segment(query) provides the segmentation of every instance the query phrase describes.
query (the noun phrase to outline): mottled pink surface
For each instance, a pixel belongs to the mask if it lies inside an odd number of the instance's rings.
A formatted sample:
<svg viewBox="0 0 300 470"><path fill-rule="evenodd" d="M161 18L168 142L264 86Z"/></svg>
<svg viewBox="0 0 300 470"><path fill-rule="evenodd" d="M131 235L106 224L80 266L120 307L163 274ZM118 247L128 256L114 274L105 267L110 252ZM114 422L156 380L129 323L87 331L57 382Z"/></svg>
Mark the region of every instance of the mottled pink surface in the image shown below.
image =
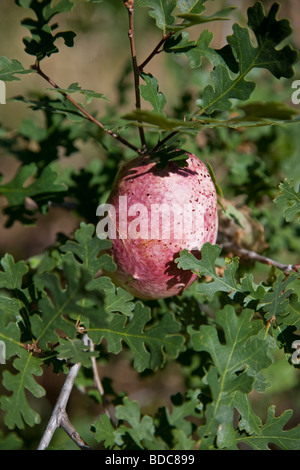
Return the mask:
<svg viewBox="0 0 300 470"><path fill-rule="evenodd" d="M197 257L201 256L200 250L204 242L216 243L218 226L217 213L217 198L214 184L206 167L195 155L189 154L188 167L180 169L177 165L171 162L166 169L158 169L149 157L140 157L131 161L121 169L116 178L114 186L107 202L113 205L116 211L117 238L112 240L113 244L111 253L118 268L113 275L109 274L117 285L122 286L138 298L147 299L164 298L179 294L195 280L197 276L187 271L179 269L174 261L182 249L190 249ZM177 218L174 225L172 215L170 227L167 217L159 218L159 235L155 239L151 238L151 210L154 204L165 204L176 209L184 210L186 221L191 221L197 211L199 218L192 231L188 231L184 222L180 226ZM148 238L131 239L122 227L121 217L127 220L129 225L133 220L142 222L137 227L137 231L143 227L148 227ZM133 212L131 217L124 212L119 210L119 196L127 196L127 202L128 212L132 205L138 203L147 209L146 214L146 220L142 219L144 211ZM171 229L169 234L161 231L163 224ZM156 239L168 235L168 239ZM177 215L183 215L178 210Z"/></svg>

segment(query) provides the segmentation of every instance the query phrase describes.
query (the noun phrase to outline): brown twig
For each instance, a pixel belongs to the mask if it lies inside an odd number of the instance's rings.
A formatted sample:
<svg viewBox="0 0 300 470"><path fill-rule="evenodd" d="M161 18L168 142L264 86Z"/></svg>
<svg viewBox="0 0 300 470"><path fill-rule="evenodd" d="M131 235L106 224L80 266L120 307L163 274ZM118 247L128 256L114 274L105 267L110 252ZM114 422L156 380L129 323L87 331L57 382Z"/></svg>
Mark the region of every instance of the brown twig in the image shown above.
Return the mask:
<svg viewBox="0 0 300 470"><path fill-rule="evenodd" d="M176 31L171 31L167 34L164 33L162 38L157 45L149 55L140 65L138 68L140 72L141 73L146 66L154 57L162 52L161 48L166 41L173 35L174 35ZM169 140L176 135L180 131L173 131L163 139L158 141L158 142L154 148L153 147L153 152L157 151L157 150ZM180 20L176 26L178 26L185 20Z"/></svg>
<svg viewBox="0 0 300 470"><path fill-rule="evenodd" d="M224 242L221 246L224 250L232 252L237 255L245 258L249 260L255 261L275 267L281 270L286 273L293 271L298 272L300 268L300 264L284 264L270 258L257 253L251 250L246 249L238 246L233 243L229 242Z"/></svg>
<svg viewBox="0 0 300 470"><path fill-rule="evenodd" d="M115 139L139 154L143 152L142 151L118 134L110 130L105 128L101 122L95 118L74 100L65 92L61 92L63 96L83 114L85 118L86 118L95 124L105 132L111 136ZM34 70L54 88L59 89L61 88L49 77L42 71L38 62L30 67Z"/></svg>
<svg viewBox="0 0 300 470"><path fill-rule="evenodd" d="M89 449L88 445L83 441L75 429L68 420L66 412L66 407L76 378L81 366L81 363L77 363L72 366L69 371L63 386L61 390L52 414L45 431L41 439L37 450L45 450L48 448L54 433L58 427L62 427L79 447L83 449Z"/></svg>
<svg viewBox="0 0 300 470"><path fill-rule="evenodd" d="M173 131L164 138L161 141L160 139L154 148L153 148L152 152L154 152L156 151L162 146L169 140L173 137L179 133L179 131Z"/></svg>
<svg viewBox="0 0 300 470"><path fill-rule="evenodd" d="M108 401L105 395L101 380L99 374L96 358L93 356L91 356L92 367L94 380L94 383L99 392L100 396L101 396L105 412L112 424L115 424L115 419L111 414L108 408ZM94 343L89 339L89 348L92 353L95 349Z"/></svg>
<svg viewBox="0 0 300 470"><path fill-rule="evenodd" d="M80 449L85 450L90 450L90 448L81 437L76 430L70 421L66 412L62 412L61 415L60 427L65 431L68 435L77 445Z"/></svg>
<svg viewBox="0 0 300 470"><path fill-rule="evenodd" d="M140 72L144 71L143 70L150 61L151 61L154 56L160 54L162 51L162 49L160 49L163 45L174 33L173 30L166 35L164 34L162 39L161 39L157 45L149 55L140 65L138 68L139 68Z"/></svg>
<svg viewBox="0 0 300 470"><path fill-rule="evenodd" d="M134 81L135 94L136 104L136 109L141 109L141 104L140 87L139 89L140 81L140 70L137 63L136 50L135 44L134 29L134 0L123 0L124 4L127 9L129 18L129 28L128 35L130 43L133 69ZM142 147L145 152L146 146L146 142L144 130L142 126L140 126L139 131Z"/></svg>

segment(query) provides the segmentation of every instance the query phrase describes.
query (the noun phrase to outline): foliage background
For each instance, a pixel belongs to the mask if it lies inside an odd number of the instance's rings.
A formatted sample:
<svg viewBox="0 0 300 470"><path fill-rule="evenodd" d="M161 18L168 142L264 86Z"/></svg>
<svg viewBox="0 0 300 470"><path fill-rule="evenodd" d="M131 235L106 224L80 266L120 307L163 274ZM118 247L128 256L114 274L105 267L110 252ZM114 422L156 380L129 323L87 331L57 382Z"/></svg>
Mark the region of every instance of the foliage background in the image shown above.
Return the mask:
<svg viewBox="0 0 300 470"><path fill-rule="evenodd" d="M299 161L300 139L299 124L295 125L247 130L239 132L224 129L200 133L195 140L187 137L185 148L196 152L200 158L211 163L217 180L227 199L244 196L264 228L269 255L284 263L299 263L299 227L286 224L272 201L277 192L279 182L286 177L300 184L300 165ZM110 103L95 100L86 108L104 113L107 108L113 117L114 107L121 114L131 110L134 102L131 74L124 73L130 63L129 46L127 42L127 14L120 0L112 0L97 6L78 0L72 12L63 15L59 22L64 29L74 29L78 34L73 48L61 47L59 54L54 54L44 62L44 71L63 87L77 81L81 87L98 91L110 98ZM120 394L124 389L131 399L138 400L144 413L150 413L162 406L170 406L170 395L185 392L185 375L180 364L171 362L162 370L140 374L131 367L126 351L116 356L104 356L100 361L101 375L112 380L114 389ZM16 260L33 258L55 242L58 232L70 237L79 224L77 213L61 207L51 207L47 215L38 215L36 226L24 226L18 222L6 229L7 216L2 211L6 204L5 199L0 197L0 256L10 252ZM295 412L288 426L293 427L300 422L300 380L299 369L286 366L286 357L281 349L275 363L266 372L266 378L271 384L264 394L253 391L250 398L254 409L264 422L269 404L275 404L277 415L290 407ZM210 69L208 62L200 71L191 71L182 67L182 58L166 57L161 53L151 64L151 72L158 80L160 88L167 98L167 111L182 106L183 99L178 92L189 78L190 94L207 83ZM25 13L11 0L2 0L0 4L0 55L17 58L25 66L29 66L31 59L24 51L22 40L25 29L19 24ZM45 370L44 375L36 380L47 390L47 396L39 400L29 397L33 406L41 414L42 420L39 425L19 432L27 448L35 448L44 429L64 379L60 373L54 379L50 370ZM95 141L80 139L76 140L76 147L67 156L62 147L59 162L62 182L68 175L68 168L83 169L99 160L106 161L107 151ZM300 69L297 63L295 78L277 81L267 72L253 71L257 87L252 100L276 98L291 107L291 83L299 75ZM72 394L69 406L71 420L83 438L89 440L90 436L85 434L101 407L76 388ZM140 59L147 56L160 38L160 34L144 11L137 11L136 22L137 49ZM18 128L23 122L25 134L28 120L38 123L42 116L18 102L9 102L0 108L0 121L8 128ZM24 75L20 82L7 82L7 97L29 94L37 90L45 90L47 86L38 75ZM280 17L289 17L294 28L293 42L296 48L300 47L299 19L300 13L297 1L281 1ZM0 151L0 169L4 183L10 181L19 164L3 147ZM214 35L213 46L220 49L231 30L232 21L210 24ZM52 442L53 448L77 448L62 431L57 431ZM241 21L251 1L241 1L233 17ZM256 280L263 279L270 270L265 265L255 265ZM120 154L119 146L104 136L110 154ZM226 1L215 1L214 10L233 3ZM205 26L191 29L191 38L196 37ZM248 180L247 165L251 166L256 179ZM122 149L123 157L128 158L132 153ZM117 158L112 163L112 175L117 167ZM263 1L267 8L272 2ZM243 161L236 157L244 155ZM299 286L295 286L299 296Z"/></svg>

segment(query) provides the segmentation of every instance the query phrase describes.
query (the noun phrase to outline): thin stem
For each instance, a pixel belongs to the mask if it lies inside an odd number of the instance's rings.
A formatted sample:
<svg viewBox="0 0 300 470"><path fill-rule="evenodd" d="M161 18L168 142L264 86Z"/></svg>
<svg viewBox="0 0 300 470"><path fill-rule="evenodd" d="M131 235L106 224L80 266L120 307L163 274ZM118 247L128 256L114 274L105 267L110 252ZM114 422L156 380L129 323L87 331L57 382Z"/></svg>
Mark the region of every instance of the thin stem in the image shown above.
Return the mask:
<svg viewBox="0 0 300 470"><path fill-rule="evenodd" d="M163 33L163 37L162 38L157 45L149 55L139 67L139 70L142 71L145 66L151 61L154 56L162 52L160 49L163 45L170 37L176 33L176 31L170 31L167 35L164 31ZM181 25L183 23L184 19L181 19L176 25L177 27Z"/></svg>
<svg viewBox="0 0 300 470"><path fill-rule="evenodd" d="M77 363L72 366L69 371L63 386L61 390L55 406L50 419L37 449L38 450L43 450L47 449L50 443L56 429L60 427L64 418L65 418L66 408L73 386L76 378L81 366L81 363Z"/></svg>
<svg viewBox="0 0 300 470"><path fill-rule="evenodd" d="M76 430L72 424L69 420L69 419L66 412L62 412L61 415L61 419L60 426L68 435L78 446L80 449L85 450L90 450L90 448L81 437Z"/></svg>
<svg viewBox="0 0 300 470"><path fill-rule="evenodd" d="M96 358L93 356L91 356L92 367L94 380L94 383L99 392L100 396L101 396L105 412L112 424L115 424L115 420L111 414L108 409L108 400L106 399L104 391L98 370ZM93 342L89 339L89 348L91 352L95 350L95 346Z"/></svg>
<svg viewBox="0 0 300 470"><path fill-rule="evenodd" d="M66 412L66 409L76 378L81 367L81 363L76 363L70 368L60 393L45 431L38 446L37 450L43 450L47 449L56 430L61 427L81 449L87 450L89 447L80 436L74 427L70 422ZM86 334L83 337L84 344L88 345L88 338Z"/></svg>
<svg viewBox="0 0 300 470"><path fill-rule="evenodd" d="M142 153L141 150L122 137L118 134L110 130L105 128L103 124L83 108L74 100L70 96L64 92L61 92L64 97L71 103L89 120L95 124L105 132L126 146L138 153ZM57 89L61 88L49 77L42 71L38 62L30 67L38 72L37 73L49 83L53 87Z"/></svg>
<svg viewBox="0 0 300 470"><path fill-rule="evenodd" d="M145 60L141 63L139 67L138 66L140 73L144 69L147 64L157 55L162 52L161 48L166 41L173 35L175 34L175 31L171 31L167 34L164 33L162 38L157 45ZM153 152L157 151L158 149L174 136L179 132L177 131L173 131L163 139L158 141L158 142L154 148L153 147ZM182 20L176 25L178 26L184 21Z"/></svg>
<svg viewBox="0 0 300 470"><path fill-rule="evenodd" d="M141 109L141 104L140 87L139 89L140 81L140 70L137 63L136 50L135 44L134 29L134 0L129 0L127 1L123 0L124 4L127 9L129 18L129 28L128 35L130 43L133 69L134 79L135 96L136 102L136 109ZM142 146L144 151L146 147L146 141L143 127L139 127L139 132Z"/></svg>
<svg viewBox="0 0 300 470"><path fill-rule="evenodd" d="M174 131L161 140L159 140L155 147L154 147L152 151L154 152L156 151L169 140L173 137L179 133L179 131Z"/></svg>
<svg viewBox="0 0 300 470"><path fill-rule="evenodd" d="M286 273L293 271L299 271L300 265L294 264L296 265L290 264L284 264L277 261L268 257L266 257L255 252L238 246L230 242L226 242L220 245L227 251L231 251L237 255L246 258L250 260L259 262L270 266L274 266Z"/></svg>
<svg viewBox="0 0 300 470"><path fill-rule="evenodd" d="M138 67L141 72L152 59L155 55L157 55L163 51L160 49L166 41L168 38L172 36L173 32L171 32L166 35L163 36L163 37L157 45L149 55L142 63L139 67Z"/></svg>

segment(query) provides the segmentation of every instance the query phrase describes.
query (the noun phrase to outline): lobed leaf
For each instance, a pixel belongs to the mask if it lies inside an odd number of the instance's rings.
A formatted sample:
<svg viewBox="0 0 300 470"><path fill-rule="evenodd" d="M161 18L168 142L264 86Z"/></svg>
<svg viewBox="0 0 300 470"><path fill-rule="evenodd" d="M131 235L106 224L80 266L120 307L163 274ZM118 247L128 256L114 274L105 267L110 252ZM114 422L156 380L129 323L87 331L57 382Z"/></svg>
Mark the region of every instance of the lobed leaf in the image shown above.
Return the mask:
<svg viewBox="0 0 300 470"><path fill-rule="evenodd" d="M181 148L179 143L178 145L174 144L176 145L162 146L156 151L150 152L150 156L152 160L156 162L156 166L159 168L166 168L170 162L174 162L179 168L183 168L188 165L187 160L189 156L186 151Z"/></svg>
<svg viewBox="0 0 300 470"><path fill-rule="evenodd" d="M226 292L230 298L232 298L246 306L251 302L257 304L266 291L265 287L261 285L256 285L253 281L253 277L249 274L242 278L239 284L235 278L239 263L237 257L225 261L225 268L223 276L219 276L216 271L216 261L222 251L219 245L213 245L206 243L202 246L201 253L201 260L199 260L191 253L186 250L182 250L175 261L180 269L189 270L198 275L199 277L204 276L208 277L209 282L202 282L197 285L197 291L211 298L218 292Z"/></svg>
<svg viewBox="0 0 300 470"><path fill-rule="evenodd" d="M37 345L43 350L47 350L49 344L54 344L58 341L59 335L59 330L63 331L70 339L74 339L77 331L74 323L70 321L70 318L80 318L81 315L86 315L91 303L84 304L85 295L80 277L76 271L73 264L68 264L65 259L64 268L64 275L66 284L65 288L62 288L60 278L54 273L44 273L35 275L35 281L39 288L44 290L44 295L38 304L40 313L33 315L31 321L32 330L35 336Z"/></svg>
<svg viewBox="0 0 300 470"><path fill-rule="evenodd" d="M216 433L218 433L218 445L233 449L234 445L230 442L234 439L233 418L233 407L237 407L242 415L242 426L252 430L257 429L259 423L250 410L247 411L246 395L250 392L254 381L252 370L258 372L267 367L271 364L270 349L274 344L265 340L262 320L253 320L254 311L250 309L244 309L238 317L232 306L227 306L216 313L216 324L221 328L224 335L225 341L221 343L218 333L215 327L211 325L201 325L198 331L189 329L193 346L196 351L205 351L209 353L213 363L205 377L211 391L212 401L208 406L206 412L206 423L198 428L199 437L204 439L202 440L199 449L206 449L212 445L211 440Z"/></svg>
<svg viewBox="0 0 300 470"><path fill-rule="evenodd" d="M21 289L23 280L23 278L28 271L28 268L24 261L19 261L15 263L13 256L7 253L2 257L0 264L3 269L2 273L0 270L0 288L4 288L12 290L17 289Z"/></svg>
<svg viewBox="0 0 300 470"><path fill-rule="evenodd" d="M281 319L288 313L290 304L290 297L294 291L291 289L286 290L287 286L291 283L296 279L296 275L292 274L287 277L281 272L273 284L271 289L261 298L259 306L262 306L264 311L266 312L266 319L270 320L271 318L276 317L277 322L281 323Z"/></svg>
<svg viewBox="0 0 300 470"><path fill-rule="evenodd" d="M177 5L183 14L191 14L193 13L196 14L200 14L206 10L204 3L208 0L177 0Z"/></svg>
<svg viewBox="0 0 300 470"><path fill-rule="evenodd" d="M0 60L0 80L7 81L12 81L16 80L17 81L21 79L15 75L32 73L34 71L30 69L24 69L23 65L17 60L16 59L10 60L7 58L1 55Z"/></svg>
<svg viewBox="0 0 300 470"><path fill-rule="evenodd" d="M9 430L15 428L24 429L26 423L31 427L41 421L38 413L32 409L26 391L39 398L45 395L45 391L36 381L34 377L42 375L42 362L25 349L21 341L21 336L20 325L6 318L6 311L0 304L0 340L4 342L5 346L5 358L8 362L9 358L13 358L12 366L15 369L13 374L10 370L4 370L2 374L2 385L7 391L12 393L8 395L2 395L0 398L1 409L5 412L4 421ZM11 284L5 283L6 288ZM15 316L17 315L17 311L15 311Z"/></svg>
<svg viewBox="0 0 300 470"><path fill-rule="evenodd" d="M41 361L24 349L17 351L18 357L13 363L14 368L18 370L18 374L13 374L6 369L3 373L3 385L7 390L13 393L9 396L3 395L0 400L1 407L6 413L4 420L8 428L12 430L15 426L20 429L24 429L24 422L31 427L40 422L40 416L29 404L25 391L27 390L38 399L45 395L45 390L36 381L33 376L40 376L43 372Z"/></svg>
<svg viewBox="0 0 300 470"><path fill-rule="evenodd" d="M180 403L176 403L178 396L173 396L173 402L171 411L168 409L166 409L166 415L169 425L174 428L182 430L186 436L191 436L193 428L190 419L192 418L190 417L199 418L203 406L199 399L201 391L198 389L193 390L187 390L184 401L180 396Z"/></svg>
<svg viewBox="0 0 300 470"><path fill-rule="evenodd" d="M82 89L79 85L78 83L72 83L67 89L59 88L55 88L56 91L63 94L82 93L85 97L88 104L92 101L92 98L102 99L103 100L108 101L110 100L103 95L103 94L95 92L95 91L87 89ZM53 91L53 88L49 89L49 90Z"/></svg>
<svg viewBox="0 0 300 470"><path fill-rule="evenodd" d="M229 15L236 7L227 7L221 10L220 10L215 13L208 16L205 16L201 14L192 13L188 13L178 14L178 17L184 20L182 23L178 23L174 28L176 30L187 28L197 25L208 23L215 21L222 21L230 19Z"/></svg>
<svg viewBox="0 0 300 470"><path fill-rule="evenodd" d="M36 56L37 60L40 61L46 57L58 52L58 49L55 43L59 38L63 38L65 45L71 48L74 44L75 33L71 31L60 31L53 35L53 31L57 29L57 24L49 24L52 19L58 14L71 11L74 5L74 3L69 0L61 0L53 6L52 0L15 0L15 3L19 6L25 8L30 8L34 13L37 19L25 18L21 24L27 28L31 32L31 37L25 37L23 41L25 45L25 50L28 54Z"/></svg>
<svg viewBox="0 0 300 470"><path fill-rule="evenodd" d="M106 414L102 414L97 421L93 424L92 429L95 434L95 439L99 442L104 444L105 448L112 449L115 445L115 429L111 422L109 418Z"/></svg>
<svg viewBox="0 0 300 470"><path fill-rule="evenodd" d="M254 6L248 9L248 26L254 32L257 42L257 47L254 46L251 40L249 30L236 24L233 27L233 35L228 37L228 42L238 63L239 67L236 77L232 78L227 68L221 64L214 69L211 76L215 85L208 85L204 90L202 99L200 103L201 109L201 113L212 114L215 110L224 111L228 110L232 107L231 99L247 100L252 93L255 87L255 83L246 81L245 78L253 68L264 68L268 70L277 78L283 77L290 78L294 73L292 65L294 64L297 58L297 52L288 45L279 50L277 47L280 43L291 34L292 30L287 20L277 20L276 16L280 5L276 2L271 8L267 16L265 13L264 8L261 2L257 2Z"/></svg>
<svg viewBox="0 0 300 470"><path fill-rule="evenodd" d="M89 351L89 346L84 344L83 340L76 338L72 339L66 338L60 338L59 346L55 349L58 353L57 358L65 359L73 363L80 363L86 367L91 367L91 357L96 357L99 353L96 351Z"/></svg>
<svg viewBox="0 0 300 470"><path fill-rule="evenodd" d="M114 271L116 267L111 258L106 255L105 251L111 247L111 241L103 239L99 239L95 234L95 229L94 225L81 222L80 227L75 231L73 240L69 240L59 248L64 253L72 253L74 262L76 262L93 277L97 274L97 272L105 268L108 271Z"/></svg>
<svg viewBox="0 0 300 470"><path fill-rule="evenodd" d="M212 281L204 284L200 284L196 287L198 291L204 293L211 298L216 292L225 292L230 293L233 291L239 291L234 277L238 267L238 258L232 259L227 265L223 277L218 276L215 267L215 262L221 252L221 248L217 245L212 245L208 243L205 243L200 251L202 255L201 260L197 260L194 255L186 250L181 251L179 257L175 261L178 265L179 268L186 270L190 270L194 273L212 278Z"/></svg>
<svg viewBox="0 0 300 470"><path fill-rule="evenodd" d="M166 103L165 97L158 89L158 80L150 74L141 73L141 78L145 81L146 85L140 85L141 96L153 106L153 110L159 114L163 113L163 109Z"/></svg>
<svg viewBox="0 0 300 470"><path fill-rule="evenodd" d="M6 226L12 225L15 220L21 220L25 223L33 223L30 217L35 211L26 208L28 198L34 201L34 207L39 209L43 213L47 213L50 201L61 201L67 188L65 185L56 182L57 178L57 174L52 170L50 166L46 166L42 171L39 177L29 184L27 184L36 174L38 169L35 163L21 166L12 180L4 185L0 185L0 193L5 196L9 204L5 211L9 216Z"/></svg>
<svg viewBox="0 0 300 470"><path fill-rule="evenodd" d="M259 432L250 434L251 435L245 436L237 437L236 442L238 443L243 442L250 446L254 450L269 450L269 444L275 444L282 450L300 450L300 444L299 438L300 432L300 425L290 429L284 429L287 423L290 419L293 413L292 410L287 410L277 417L275 415L275 406L269 406L267 419L265 424L260 426Z"/></svg>
<svg viewBox="0 0 300 470"><path fill-rule="evenodd" d="M195 116L190 120L182 120L151 111L145 110L135 110L123 115L123 119L132 121L131 125L140 126L146 124L150 129L168 131L172 131L186 133L196 133L205 127L210 128L224 127L236 129L242 127L262 127L290 123L298 123L300 118L298 113L286 107L280 107L275 104L261 103L256 108L256 103L252 106L238 107L237 112L240 110L243 112L233 117L226 120L201 116ZM230 101L226 95L220 103L227 109L231 106ZM206 91L213 96L213 89ZM198 104L203 105L203 100L197 100ZM196 67L198 62L194 62ZM225 66L221 66L226 70ZM294 117L295 113L298 116Z"/></svg>
<svg viewBox="0 0 300 470"><path fill-rule="evenodd" d="M137 401L132 401L127 397L123 397L123 404L116 407L116 417L120 420L127 422L129 426L125 426L124 424L120 425L114 433L115 437L115 441L117 445L121 445L124 443L123 436L128 433L138 447L143 448L142 442L146 439L151 439L154 434L155 429L152 418L149 416L145 416L141 417L141 414L139 404Z"/></svg>
<svg viewBox="0 0 300 470"><path fill-rule="evenodd" d="M285 179L279 186L280 192L274 200L275 203L282 211L286 221L291 222L296 218L297 220L300 216L300 190L296 191L292 180Z"/></svg>
<svg viewBox="0 0 300 470"><path fill-rule="evenodd" d="M165 32L169 26L173 25L174 21L174 17L172 15L173 11L176 6L176 1L174 0L163 1L159 0L138 0L137 5L141 7L145 7L150 8L149 16L155 19L157 27Z"/></svg>
<svg viewBox="0 0 300 470"><path fill-rule="evenodd" d="M163 366L166 360L166 354L172 358L176 358L180 352L184 350L184 338L178 333L180 330L180 324L174 318L172 314L165 314L159 323L146 329L146 324L150 321L151 317L149 308L143 306L142 302L137 302L135 305L134 316L129 320L124 316L116 314L108 321L102 315L94 320L94 325L88 329L88 335L97 345L105 338L107 342L108 351L118 355L122 349L122 342L125 342L133 354L133 364L135 369L140 372L148 368L153 370Z"/></svg>

